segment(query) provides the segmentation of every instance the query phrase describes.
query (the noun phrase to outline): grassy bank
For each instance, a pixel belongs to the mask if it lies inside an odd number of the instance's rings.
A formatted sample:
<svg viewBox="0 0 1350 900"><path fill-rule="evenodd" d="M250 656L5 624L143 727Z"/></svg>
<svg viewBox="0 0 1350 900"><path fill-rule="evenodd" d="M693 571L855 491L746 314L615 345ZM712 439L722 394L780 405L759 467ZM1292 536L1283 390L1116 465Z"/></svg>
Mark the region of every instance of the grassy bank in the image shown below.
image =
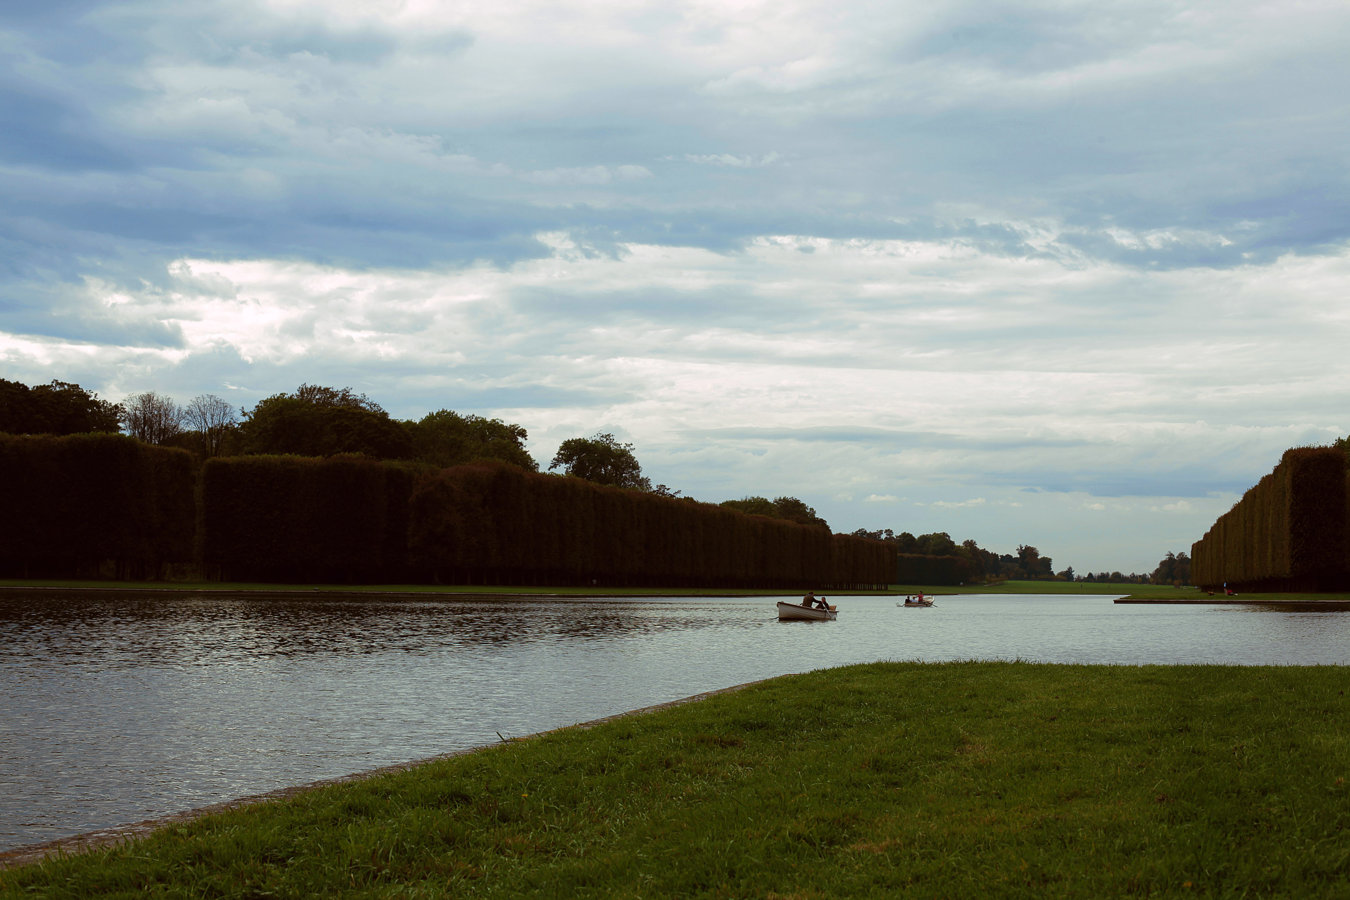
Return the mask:
<svg viewBox="0 0 1350 900"><path fill-rule="evenodd" d="M1009 896L1345 896L1350 893L1350 746L1345 668L1091 667L995 663L867 665L787 677L692 704L501 745L482 752L176 826L122 847L0 873L0 896L180 895L543 896L877 897L902 892L908 897Z"/></svg>
<svg viewBox="0 0 1350 900"><path fill-rule="evenodd" d="M1169 585L1119 584L1090 582L1028 581L1005 581L987 585L964 586L959 588L945 587L932 589L934 593L1005 594L1044 594L1130 596L1144 598L1166 599L1195 598L1202 595L1195 587L1178 588Z"/></svg>

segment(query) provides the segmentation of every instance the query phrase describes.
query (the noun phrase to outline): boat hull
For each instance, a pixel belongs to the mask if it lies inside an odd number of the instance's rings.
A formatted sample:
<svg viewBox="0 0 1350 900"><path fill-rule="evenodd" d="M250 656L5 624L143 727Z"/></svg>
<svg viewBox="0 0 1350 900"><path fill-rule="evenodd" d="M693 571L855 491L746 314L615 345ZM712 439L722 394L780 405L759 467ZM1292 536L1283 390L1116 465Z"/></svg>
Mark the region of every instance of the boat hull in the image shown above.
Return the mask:
<svg viewBox="0 0 1350 900"><path fill-rule="evenodd" d="M778 617L780 621L831 621L837 619L837 612L831 609L825 610L814 608L804 607L797 603L778 601L777 606Z"/></svg>

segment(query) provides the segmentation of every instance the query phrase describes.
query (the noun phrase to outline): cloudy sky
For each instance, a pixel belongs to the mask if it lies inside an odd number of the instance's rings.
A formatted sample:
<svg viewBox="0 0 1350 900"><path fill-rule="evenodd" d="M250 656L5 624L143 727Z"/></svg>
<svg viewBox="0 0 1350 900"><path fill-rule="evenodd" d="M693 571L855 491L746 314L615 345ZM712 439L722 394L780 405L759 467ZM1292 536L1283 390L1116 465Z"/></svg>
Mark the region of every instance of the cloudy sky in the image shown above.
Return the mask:
<svg viewBox="0 0 1350 900"><path fill-rule="evenodd" d="M1002 553L1033 543L1061 569L1150 571L1167 550L1184 550L1290 447L1350 435L1350 99L1350 4L1328 2L989 2L758 0L491 0L5 0L0 6L0 377L32 384L72 380L112 401L149 389L183 400L212 392L243 408L304 382L353 387L403 419L444 408L521 423L543 467L563 439L608 431L634 444L646 475L701 500L796 495L839 530L945 531Z"/></svg>

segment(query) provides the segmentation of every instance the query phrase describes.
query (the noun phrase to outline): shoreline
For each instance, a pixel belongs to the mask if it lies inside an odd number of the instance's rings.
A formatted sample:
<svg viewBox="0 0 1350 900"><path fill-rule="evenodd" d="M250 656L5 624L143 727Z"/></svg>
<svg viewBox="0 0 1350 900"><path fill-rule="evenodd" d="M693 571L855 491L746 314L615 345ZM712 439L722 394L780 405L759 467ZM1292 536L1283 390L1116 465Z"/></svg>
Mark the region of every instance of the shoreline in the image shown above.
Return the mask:
<svg viewBox="0 0 1350 900"><path fill-rule="evenodd" d="M797 596L797 591L758 591L750 592L727 589L720 592L698 589L682 592L678 589L658 589L608 593L596 590L571 592L541 590L498 591L455 588L443 589L432 587L403 590L368 589L361 587L232 587L116 586L8 585L0 583L0 593L57 593L68 594L189 596L194 595L268 597L372 598L502 600L519 599L570 600L649 599L752 599L770 597ZM899 596L899 592L862 592L836 591L832 595L854 597L884 597Z"/></svg>
<svg viewBox="0 0 1350 900"><path fill-rule="evenodd" d="M1312 599L1280 599L1276 597L1265 599L1244 596L1239 597L1169 598L1143 598L1123 597L1113 600L1117 604L1195 605L1234 605L1315 608L1350 610L1350 601L1341 598L1324 600Z"/></svg>
<svg viewBox="0 0 1350 900"><path fill-rule="evenodd" d="M0 871L37 863L56 855L75 855L132 841L168 826L187 823L211 815L279 800L285 800L304 793L335 785L362 781L388 774L399 773L439 761L470 755L499 745L494 743L479 745L415 760L392 764L364 771L271 790L143 820L16 847L0 851ZM506 739L501 743L512 743L573 729L583 730L617 720L696 702L718 695L734 692L775 679L771 678L747 682L539 732Z"/></svg>

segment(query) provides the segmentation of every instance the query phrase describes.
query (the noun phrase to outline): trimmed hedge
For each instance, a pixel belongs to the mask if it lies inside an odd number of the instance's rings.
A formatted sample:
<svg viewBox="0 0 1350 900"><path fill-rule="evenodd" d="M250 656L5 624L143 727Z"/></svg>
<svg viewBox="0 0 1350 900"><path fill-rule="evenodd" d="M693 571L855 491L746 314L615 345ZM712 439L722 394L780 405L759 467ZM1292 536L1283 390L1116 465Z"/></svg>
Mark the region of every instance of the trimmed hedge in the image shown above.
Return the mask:
<svg viewBox="0 0 1350 900"><path fill-rule="evenodd" d="M1226 585L1234 591L1320 591L1341 589L1350 579L1350 536L1347 532L1347 465L1345 452L1334 448L1295 448L1286 452L1275 469L1260 480L1192 546L1192 582L1205 589L1214 590Z"/></svg>
<svg viewBox="0 0 1350 900"><path fill-rule="evenodd" d="M4 497L0 523L0 571L10 577L86 577L153 578L161 576L166 565L191 562L195 521L193 457L184 450L154 447L121 435L101 434L12 436L0 434L0 484Z"/></svg>
<svg viewBox="0 0 1350 900"><path fill-rule="evenodd" d="M340 583L367 583L398 580L405 574L409 499L413 477L406 467L355 457L248 456L210 459L203 465L201 499L201 560L208 576L223 580Z"/></svg>
<svg viewBox="0 0 1350 900"><path fill-rule="evenodd" d="M688 587L701 586L868 588L888 585L893 564L891 550L882 542L830 533L827 529L743 514L714 505L598 485L575 478L527 472L509 465L483 462L445 469L418 481L411 498L409 545L412 562L426 580L474 584L533 584Z"/></svg>
<svg viewBox="0 0 1350 900"><path fill-rule="evenodd" d="M504 463L484 462L436 470L357 457L244 456L212 458L196 472L191 455L114 435L0 437L0 473L6 504L0 519L0 572L13 577L160 577L166 564L197 564L209 580L312 583L384 583L426 581L483 584L860 589L886 587L895 573L895 556L888 544L778 519L744 514L710 504L593 484L576 478L530 472Z"/></svg>

